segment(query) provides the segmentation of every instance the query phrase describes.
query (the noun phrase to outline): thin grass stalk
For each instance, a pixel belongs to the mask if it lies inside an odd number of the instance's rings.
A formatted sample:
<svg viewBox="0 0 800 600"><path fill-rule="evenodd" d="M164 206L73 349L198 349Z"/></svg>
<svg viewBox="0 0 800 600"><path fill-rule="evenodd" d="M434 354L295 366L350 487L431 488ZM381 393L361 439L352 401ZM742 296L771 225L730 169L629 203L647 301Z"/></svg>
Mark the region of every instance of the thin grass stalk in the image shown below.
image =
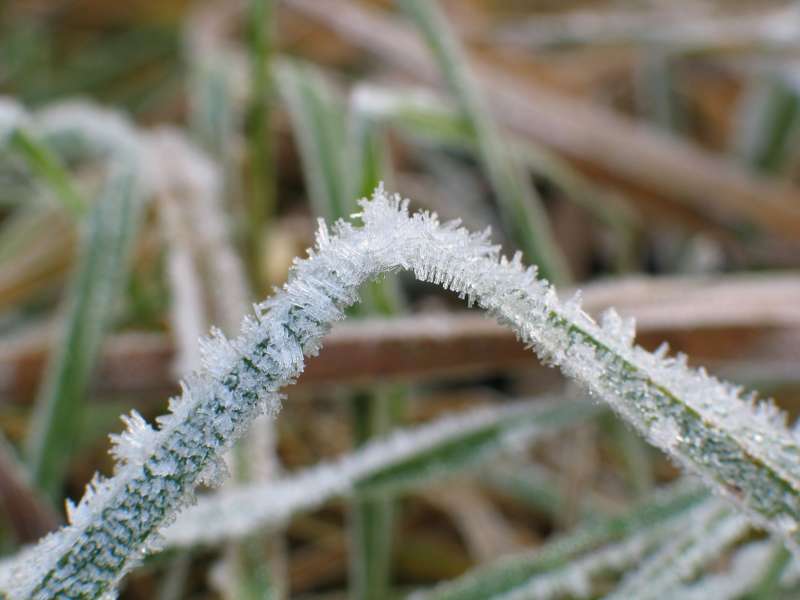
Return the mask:
<svg viewBox="0 0 800 600"><path fill-rule="evenodd" d="M768 600L779 596L781 578L786 571L792 559L792 555L788 552L784 546L778 543L772 543L768 558L759 578L753 584L753 589L745 596L745 600Z"/></svg>
<svg viewBox="0 0 800 600"><path fill-rule="evenodd" d="M79 136L85 135L85 143L103 148L113 148L103 189L87 214L80 255L65 306L65 320L62 336L48 363L36 402L35 412L26 442L28 463L33 479L37 486L54 499L60 496L60 487L82 423L84 403L90 376L98 354L101 340L113 317L113 311L124 285L133 243L138 226L143 193L137 143L127 125L113 116L99 113L92 128L77 132ZM41 118L43 130L59 136L65 130L58 127L60 116L57 111ZM86 118L85 108L77 108L74 116ZM73 109L63 106L66 116ZM69 128L76 124L67 120Z"/></svg>
<svg viewBox="0 0 800 600"><path fill-rule="evenodd" d="M795 150L800 128L800 97L794 83L781 73L753 81L745 93L740 112L734 151L745 164L757 171L773 175L783 174L796 155Z"/></svg>
<svg viewBox="0 0 800 600"><path fill-rule="evenodd" d="M279 68L278 75L281 91L285 99L303 162L307 188L317 215L335 219L346 218L357 209L354 200L366 185L378 185L380 176L377 170L388 164L382 143L375 130L355 119L347 123L344 107L321 74L311 66L293 62L283 62ZM367 599L387 596L389 588L394 518L392 502L386 498L357 498L353 500L350 514L353 534L350 557L351 588L354 598ZM405 391L396 386L392 388L375 388L356 391L350 400L354 445L359 448L375 436L387 434L394 422L393 415L403 403ZM393 314L398 311L400 294L394 278L368 284L364 294L364 303L353 311L355 316L365 316L372 313ZM349 157L360 169L353 171L347 169Z"/></svg>
<svg viewBox="0 0 800 600"><path fill-rule="evenodd" d="M248 0L247 23L249 28L248 45L251 96L247 121L248 159L248 176L247 194L250 261L252 273L252 284L258 292L262 294L263 269L260 264L264 258L263 243L266 228L275 211L276 201L274 147L271 123L273 97L271 65L275 32L274 0Z"/></svg>
<svg viewBox="0 0 800 600"><path fill-rule="evenodd" d="M28 463L37 486L55 499L60 496L60 487L82 422L85 398L91 373L100 349L100 343L113 318L113 312L124 284L133 240L138 224L140 199L135 168L120 161L113 165L101 197L96 200L89 213L77 267L67 300L64 327L60 341L48 363L36 402L36 407L27 441Z"/></svg>
<svg viewBox="0 0 800 600"><path fill-rule="evenodd" d="M296 261L286 286L258 308L257 316L243 321L241 336L229 341L219 333L204 343L204 368L185 384L183 396L171 402L171 413L159 419L160 429L153 429L137 415L128 417L129 431L118 437L113 451L120 463L113 479L96 479L82 502L70 511L70 525L19 558L0 575L0 588L8 589L12 598L97 597L112 591L121 578L155 542L154 536L189 500L196 484L218 477L218 456L230 447L257 414L279 410L278 390L298 377L304 366L304 355L317 353L332 321L343 318L345 308L357 301L357 291L366 280L402 269L468 298L514 329L539 355L606 401L644 435L690 471L702 475L707 485L725 497L754 523L773 532L795 553L800 542L800 474L796 459L800 452L800 440L786 425L786 416L769 403L758 403L738 389L687 367L684 360L665 357L665 348L653 354L633 345L633 327L611 311L597 324L581 310L578 301L561 302L550 285L536 278L535 270L523 268L518 254L513 260L499 257L499 249L488 242L488 234L470 234L455 223L442 225L430 213L408 214L408 204L378 189L372 201L361 201L363 228L340 222L332 235L324 224L318 233L316 250L306 260Z"/></svg>
<svg viewBox="0 0 800 600"><path fill-rule="evenodd" d="M644 117L657 126L668 132L678 135L685 131L687 124L687 117L680 103L680 99L676 85L676 78L674 74L674 64L680 55L667 48L655 44L643 49L642 55L637 64L634 76L634 89L637 103L637 107Z"/></svg>
<svg viewBox="0 0 800 600"><path fill-rule="evenodd" d="M535 190L522 172L508 143L501 134L486 106L480 90L469 69L464 52L449 24L441 13L435 0L398 0L398 4L415 23L435 58L451 92L459 104L463 117L470 127L475 137L481 162L492 185L500 210L500 214L510 235L527 259L538 266L543 276L558 284L566 284L570 281L569 267L551 232L547 214Z"/></svg>
<svg viewBox="0 0 800 600"><path fill-rule="evenodd" d="M567 596L573 599L594 597L593 579L600 575L619 572L629 568L639 561L656 545L660 543L680 529L680 520L676 519L644 528L620 542L608 545L572 560L567 565L536 575L522 585L502 594L495 596L495 600L546 600Z"/></svg>
<svg viewBox="0 0 800 600"><path fill-rule="evenodd" d="M353 212L355 196L349 194L349 173L346 164L346 152L342 151L346 143L346 135L344 109L319 72L313 66L296 61L284 59L277 64L275 70L280 93L290 117L293 131L304 167L303 172L310 201L314 212L318 216L332 221Z"/></svg>

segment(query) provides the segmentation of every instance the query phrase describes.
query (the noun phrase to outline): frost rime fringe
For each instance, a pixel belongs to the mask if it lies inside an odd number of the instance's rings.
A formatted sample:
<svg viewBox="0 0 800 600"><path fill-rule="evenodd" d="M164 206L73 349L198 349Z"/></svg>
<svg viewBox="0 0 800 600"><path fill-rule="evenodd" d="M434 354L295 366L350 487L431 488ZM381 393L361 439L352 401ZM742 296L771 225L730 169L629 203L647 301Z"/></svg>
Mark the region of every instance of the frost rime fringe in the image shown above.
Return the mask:
<svg viewBox="0 0 800 600"><path fill-rule="evenodd" d="M371 202L361 201L363 228L339 221L332 236L321 223L315 251L295 263L288 283L243 322L241 334L230 342L217 332L204 344L205 367L184 384L182 396L172 401L169 414L158 419L158 431L133 419L137 429L118 443L117 456L128 457L110 481L97 477L72 515L70 525L42 541L12 573L12 598L95 598L107 593L156 542L156 534L189 502L196 483L213 476L221 453L230 446L257 414L279 410L278 389L294 381L303 369L303 356L316 354L331 322L343 318L343 309L357 300L357 290L364 281L398 269L412 270L418 279L436 283L487 309L548 361L604 399L653 443L667 451L688 469L704 476L707 483L730 498L756 522L779 534L797 553L800 512L800 446L795 433L786 429L785 418L772 404L757 404L733 387L685 366L685 357L667 358L665 348L653 355L632 345L633 327L611 311L599 326L581 310L577 299L562 305L549 283L537 279L534 268L524 269L519 254L509 261L488 240L488 233L470 234L453 222L442 224L430 213L408 214L408 203L377 189ZM129 444L137 447L133 453L122 448Z"/></svg>

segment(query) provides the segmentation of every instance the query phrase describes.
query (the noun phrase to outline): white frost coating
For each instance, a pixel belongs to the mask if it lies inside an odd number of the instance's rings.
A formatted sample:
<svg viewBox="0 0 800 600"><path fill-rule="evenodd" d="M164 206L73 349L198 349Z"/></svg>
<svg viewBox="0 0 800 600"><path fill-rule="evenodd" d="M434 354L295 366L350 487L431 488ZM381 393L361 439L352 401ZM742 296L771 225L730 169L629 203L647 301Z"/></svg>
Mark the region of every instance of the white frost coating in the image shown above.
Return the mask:
<svg viewBox="0 0 800 600"><path fill-rule="evenodd" d="M123 115L86 100L70 100L50 105L34 115L35 130L46 137L57 138L64 136L72 136L93 153L100 154L109 164L112 169L116 163L135 164L137 168L137 184L145 197L152 194L155 179L161 167L147 150L146 142L143 138Z"/></svg>
<svg viewBox="0 0 800 600"><path fill-rule="evenodd" d="M586 598L593 595L592 578L602 571L621 571L638 561L657 544L682 526L682 519L673 518L655 527L651 528L634 535L623 541L597 550L569 563L566 567L535 576L524 584L506 593L495 597L494 600L545 600L556 597Z"/></svg>
<svg viewBox="0 0 800 600"><path fill-rule="evenodd" d="M735 502L755 521L780 535L796 550L800 515L800 449L796 435L785 427L785 417L773 407L742 397L738 389L685 366L685 360L657 357L633 345L613 327L603 329L576 306L563 306L550 285L536 278L534 269L524 269L519 255L507 261L488 240L488 234L470 234L455 223L441 224L429 213L408 214L407 204L377 189L372 202L362 201L361 229L340 221L331 235L324 223L317 234L317 247L306 260L296 261L287 284L242 324L241 334L231 342L216 334L206 344L206 367L186 382L183 395L172 402L170 414L161 418L146 459L119 465L114 479L98 482L90 498L82 500L74 523L44 540L31 561L18 567L12 598L96 597L110 589L154 541L155 533L185 505L199 479L259 412L279 410L278 389L294 380L303 369L303 354L315 354L332 321L342 318L344 307L356 301L358 287L366 280L397 269L410 270L421 280L437 283L482 306L510 327L543 358L605 399L644 435L668 450L681 463ZM674 425L674 440L654 439L650 431L666 421Z"/></svg>
<svg viewBox="0 0 800 600"><path fill-rule="evenodd" d="M191 183L184 180L185 167L182 160L181 144L173 134L165 131L148 136L149 147L162 167L154 181L162 237L168 249L166 260L171 295L170 310L170 321L178 350L174 366L177 376L193 372L200 364L199 339L208 328L208 319L203 300L203 288L194 259L193 230L185 217L192 212L185 206L187 196L197 191ZM177 157L179 165L171 164Z"/></svg>
<svg viewBox="0 0 800 600"><path fill-rule="evenodd" d="M322 464L279 480L255 485L244 486L201 498L197 505L186 510L164 533L164 546L191 546L202 543L210 544L226 539L236 539L263 528L281 525L296 512L317 508L333 497L349 494L359 481L393 465L445 443L486 427L507 422L513 426L515 422L534 435L539 431L534 427L533 431L526 416L544 412L549 408L543 401L537 400L496 407L481 408L462 415L449 417L409 430L399 430L329 464Z"/></svg>
<svg viewBox="0 0 800 600"><path fill-rule="evenodd" d="M393 89L369 84L359 84L349 98L353 110L373 118L381 118L408 111L419 111L424 113L439 112L446 114L450 114L448 107L438 96L423 88L409 90L407 87Z"/></svg>
<svg viewBox="0 0 800 600"><path fill-rule="evenodd" d="M682 581L689 580L711 561L719 557L724 550L743 536L750 527L748 522L743 515L730 512L727 506L715 499L705 503L690 513L689 518L681 524L681 531L663 547L643 562L638 569L628 574L615 591L606 596L605 600L624 600L630 598L645 600L672 597L668 591Z"/></svg>
<svg viewBox="0 0 800 600"><path fill-rule="evenodd" d="M116 153L123 149L136 149L139 145L138 137L126 119L119 114L105 109L89 101L79 100L73 100L55 104L37 113L37 122L44 131L56 133L73 132L77 135L89 139L101 149L110 153Z"/></svg>
<svg viewBox="0 0 800 600"><path fill-rule="evenodd" d="M748 544L737 550L732 556L730 566L723 572L706 576L693 583L671 588L666 597L676 600L733 600L741 598L756 586L768 568L775 548L773 543L767 540Z"/></svg>

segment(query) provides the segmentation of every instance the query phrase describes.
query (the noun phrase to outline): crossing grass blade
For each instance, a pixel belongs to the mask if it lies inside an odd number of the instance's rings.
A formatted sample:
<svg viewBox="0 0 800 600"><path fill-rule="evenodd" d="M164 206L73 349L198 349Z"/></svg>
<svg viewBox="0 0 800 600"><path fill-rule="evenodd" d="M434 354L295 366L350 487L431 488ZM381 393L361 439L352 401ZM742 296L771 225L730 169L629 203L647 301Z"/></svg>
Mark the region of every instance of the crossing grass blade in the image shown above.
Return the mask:
<svg viewBox="0 0 800 600"><path fill-rule="evenodd" d="M299 511L317 508L333 497L359 495L377 498L397 495L479 465L499 452L519 447L522 440L527 444L595 417L603 411L601 407L583 399L547 401L541 397L528 400L477 409L410 428L397 430L383 437L376 438L337 461L317 466L269 483L241 487L201 498L197 505L187 510L165 534L166 546L188 546L211 543L228 537L236 538L258 529L277 526Z"/></svg>
<svg viewBox="0 0 800 600"><path fill-rule="evenodd" d="M133 163L121 161L114 164L102 191L87 214L81 249L66 301L64 328L57 346L50 358L36 401L36 408L27 442L28 462L35 484L54 499L59 497L64 474L73 451L77 433L81 427L89 381L104 333L111 324L115 308L124 288L133 240L138 226L141 203L137 167Z"/></svg>
<svg viewBox="0 0 800 600"><path fill-rule="evenodd" d="M18 127L10 136L7 142L10 148L14 150L24 158L34 177L41 179L53 190L57 199L62 203L64 207L76 217L80 217L86 211L86 204L80 193L76 190L70 175L66 170L58 156L26 130Z"/></svg>
<svg viewBox="0 0 800 600"><path fill-rule="evenodd" d="M679 517L708 497L707 493L701 490L696 485L683 482L665 490L658 491L625 514L580 526L572 532L565 534L537 549L515 557L509 557L470 572L459 579L444 583L428 591L421 591L412 595L410 600L478 600L508 593L528 583L537 576L546 576L550 573L569 566L573 562L609 544L621 542L642 532Z"/></svg>
<svg viewBox="0 0 800 600"><path fill-rule="evenodd" d="M508 231L529 262L537 264L543 276L558 284L567 283L570 279L568 265L551 232L547 214L536 192L521 170L507 140L503 138L485 104L481 93L470 71L462 49L452 29L440 12L435 0L397 0L400 7L415 23L435 58L451 92L458 102L462 115L475 137L481 162L492 185L502 218Z"/></svg>

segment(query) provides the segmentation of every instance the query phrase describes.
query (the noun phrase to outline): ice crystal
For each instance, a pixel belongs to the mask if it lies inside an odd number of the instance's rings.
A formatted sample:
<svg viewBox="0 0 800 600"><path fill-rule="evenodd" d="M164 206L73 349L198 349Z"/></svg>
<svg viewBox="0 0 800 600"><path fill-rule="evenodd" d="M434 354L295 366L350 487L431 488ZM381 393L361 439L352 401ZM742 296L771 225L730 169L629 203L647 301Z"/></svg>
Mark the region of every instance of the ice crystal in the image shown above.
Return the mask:
<svg viewBox="0 0 800 600"><path fill-rule="evenodd" d="M279 410L278 390L301 375L305 353L315 353L331 322L342 318L344 307L358 300L358 288L367 280L398 269L410 270L421 280L438 283L480 306L514 329L521 340L539 355L604 399L641 433L734 502L755 521L781 536L796 552L800 514L800 447L796 433L788 430L774 407L757 404L738 390L688 366L684 358L657 356L631 344L631 326L617 324L613 316L602 328L580 309L579 300L564 306L550 285L522 266L520 259L505 260L488 240L488 233L471 234L454 223L440 224L434 214L408 212L408 201L391 198L379 187L371 201L361 201L363 228L339 221L330 232L321 226L316 247L305 260L296 261L285 286L243 323L240 336L228 341L218 334L206 343L204 368L186 380L182 398L171 405L171 413L159 419L149 447L130 453L117 447L118 455L142 457L119 468L114 479L99 482L77 507L80 518L47 539L13 575L13 598L96 597L108 591L149 547L155 534L189 501L193 489L216 457L230 446L257 414Z"/></svg>

